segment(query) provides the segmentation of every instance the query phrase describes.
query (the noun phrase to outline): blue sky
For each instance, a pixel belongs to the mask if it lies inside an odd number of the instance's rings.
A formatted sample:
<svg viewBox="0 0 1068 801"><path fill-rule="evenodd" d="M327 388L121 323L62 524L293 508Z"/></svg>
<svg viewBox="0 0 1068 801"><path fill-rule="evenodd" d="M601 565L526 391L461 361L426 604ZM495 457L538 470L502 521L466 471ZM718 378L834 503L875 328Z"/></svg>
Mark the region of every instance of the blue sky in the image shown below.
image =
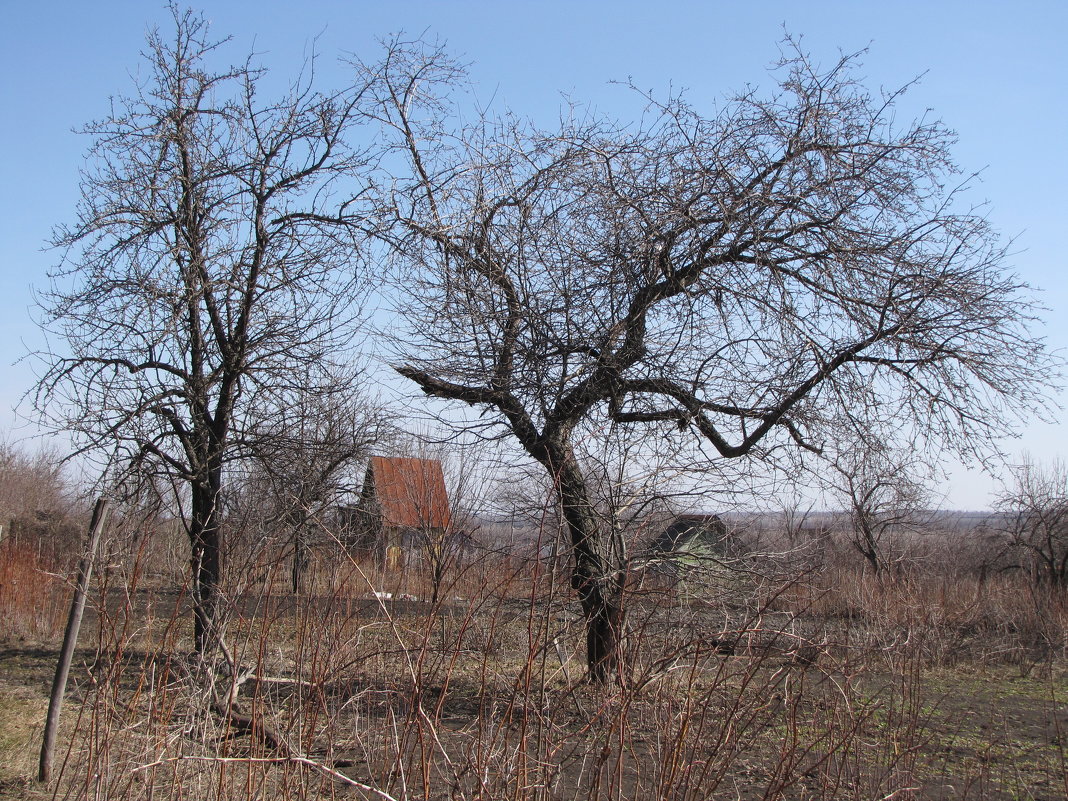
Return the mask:
<svg viewBox="0 0 1068 801"><path fill-rule="evenodd" d="M1015 237L1014 267L1026 281L1044 290L1040 297L1049 310L1044 333L1053 349L1068 349L1068 282L1065 278L1068 225L1068 76L1068 2L752 2L745 8L734 2L554 2L381 2L308 0L302 3L233 1L200 3L218 35L233 34L233 60L253 48L281 78L293 72L315 39L322 85L341 82L334 55L347 51L374 58L377 39L398 31L441 38L451 52L467 62L481 98L535 119L551 121L564 94L612 113L628 98L610 82L631 78L644 89L686 88L696 106L710 110L718 98L747 84L768 85L766 67L776 59L784 30L798 37L819 62L867 47L863 73L870 88L894 88L924 73L901 108L912 116L930 109L960 134L955 156L965 169L983 171L972 197L989 201L989 217L1006 236ZM107 111L108 96L128 90L147 28L168 19L162 2L81 2L19 3L5 0L0 38L0 97L4 106L0 133L0 327L0 432L21 435L12 407L33 383L32 370L14 361L41 342L31 315L32 287L45 286L45 272L58 256L43 249L53 225L73 219L80 167L88 141L70 131ZM1024 449L1043 460L1068 451L1068 425L1035 423L1003 446L1017 457ZM992 481L978 473L954 469L947 500L950 505L975 508L987 505Z"/></svg>

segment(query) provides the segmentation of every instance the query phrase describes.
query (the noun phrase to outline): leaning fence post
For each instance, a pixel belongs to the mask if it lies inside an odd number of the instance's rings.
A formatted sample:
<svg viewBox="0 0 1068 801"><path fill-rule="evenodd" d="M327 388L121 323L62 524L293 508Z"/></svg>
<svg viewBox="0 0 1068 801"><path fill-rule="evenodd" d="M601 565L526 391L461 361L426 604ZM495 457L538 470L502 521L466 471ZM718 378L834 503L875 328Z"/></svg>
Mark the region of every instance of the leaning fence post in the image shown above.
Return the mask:
<svg viewBox="0 0 1068 801"><path fill-rule="evenodd" d="M78 575L61 651L52 687L39 764L39 781L48 783L51 779L54 747L66 684L84 610L87 591L96 551L107 514L108 501L101 497L96 503L90 526L88 543L78 568Z"/></svg>

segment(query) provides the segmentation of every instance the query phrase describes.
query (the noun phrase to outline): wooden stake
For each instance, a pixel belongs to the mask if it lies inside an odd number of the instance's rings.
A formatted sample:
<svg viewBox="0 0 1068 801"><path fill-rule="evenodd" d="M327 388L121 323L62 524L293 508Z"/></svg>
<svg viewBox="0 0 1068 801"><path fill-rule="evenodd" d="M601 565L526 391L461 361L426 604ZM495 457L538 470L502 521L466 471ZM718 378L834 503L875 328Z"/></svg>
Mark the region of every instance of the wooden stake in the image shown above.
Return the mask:
<svg viewBox="0 0 1068 801"><path fill-rule="evenodd" d="M65 632L63 644L52 687L49 708L45 726L39 765L39 782L51 782L54 747L66 684L76 644L84 610L88 586L101 533L107 516L108 504L107 499L101 498L96 502L90 526L88 544L79 565L77 582Z"/></svg>

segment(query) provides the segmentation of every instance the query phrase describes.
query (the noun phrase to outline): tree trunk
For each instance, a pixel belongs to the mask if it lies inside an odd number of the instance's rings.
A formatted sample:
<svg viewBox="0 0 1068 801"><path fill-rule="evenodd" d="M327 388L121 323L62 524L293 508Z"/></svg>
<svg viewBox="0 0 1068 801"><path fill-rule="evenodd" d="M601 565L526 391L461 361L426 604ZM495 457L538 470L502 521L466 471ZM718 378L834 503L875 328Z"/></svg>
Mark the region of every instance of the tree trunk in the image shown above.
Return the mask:
<svg viewBox="0 0 1068 801"><path fill-rule="evenodd" d="M879 547L874 532L865 520L861 519L856 525L857 529L854 540L854 545L864 558L873 576L880 578L882 565L879 558Z"/></svg>
<svg viewBox="0 0 1068 801"><path fill-rule="evenodd" d="M222 571L221 548L222 540L219 506L221 490L221 466L215 466L208 470L206 480L192 484L192 517L189 534L192 548L191 564L195 623L194 628L195 651L198 655L205 656L217 643L220 612L219 607L219 589Z"/></svg>
<svg viewBox="0 0 1068 801"><path fill-rule="evenodd" d="M304 575L310 560L308 542L302 525L298 525L294 533L294 549L291 574L292 590L295 595L301 594L304 588Z"/></svg>
<svg viewBox="0 0 1068 801"><path fill-rule="evenodd" d="M620 664L619 651L625 613L617 599L614 603L605 601L587 611L584 603L587 631L587 668L590 682L604 685L614 677L620 675Z"/></svg>
<svg viewBox="0 0 1068 801"><path fill-rule="evenodd" d="M600 526L590 501L584 477L569 449L561 449L563 453L555 472L563 513L571 539L574 561L572 584L579 597L587 629L587 667L589 681L603 685L619 674L619 648L624 622L620 568L606 564Z"/></svg>

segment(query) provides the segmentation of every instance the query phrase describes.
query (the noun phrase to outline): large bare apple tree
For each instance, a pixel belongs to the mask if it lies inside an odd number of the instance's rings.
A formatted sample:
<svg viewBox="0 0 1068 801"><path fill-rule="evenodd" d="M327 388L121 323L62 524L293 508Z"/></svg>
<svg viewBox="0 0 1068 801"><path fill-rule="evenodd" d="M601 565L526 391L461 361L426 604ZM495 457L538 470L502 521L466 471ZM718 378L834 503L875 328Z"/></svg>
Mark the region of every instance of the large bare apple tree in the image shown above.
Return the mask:
<svg viewBox="0 0 1068 801"><path fill-rule="evenodd" d="M221 504L230 465L253 452L252 435L291 404L338 396L355 373L336 366L348 359L358 318L354 302L361 277L359 188L351 177L365 166L365 155L350 146L361 85L323 94L313 87L311 68L278 97L266 97L267 73L248 61L222 68L226 41L212 40L203 17L173 8L174 30L150 34L134 92L114 99L109 114L84 128L91 139L76 221L56 232L55 243L65 253L41 299L45 326L52 336L36 398L38 409L53 423L72 432L80 449L106 454L114 468L162 480L174 489L191 544L196 648L203 653L217 635L224 529Z"/></svg>
<svg viewBox="0 0 1068 801"><path fill-rule="evenodd" d="M660 101L637 92L644 109L628 125L573 108L549 131L505 117L482 115L472 125L440 98L457 71L436 52L397 46L388 62L375 111L406 162L384 196L392 213L389 243L402 271L406 300L398 311L397 369L426 393L472 409L471 423L493 425L543 466L554 483L573 551L572 583L586 619L588 673L595 682L615 676L623 617L624 564L608 555L611 539L596 511L578 446L611 424L628 426L651 447L685 437L709 459L771 459L886 423L931 447L981 455L1024 414L1040 408L1051 377L1050 359L1031 329L1035 313L1028 289L1010 270L1003 244L983 216L964 204L952 132L934 118L905 121L899 94L871 94L855 81L856 58L845 58L823 70L797 49L774 72L777 90L734 95L709 116L675 96Z"/></svg>

